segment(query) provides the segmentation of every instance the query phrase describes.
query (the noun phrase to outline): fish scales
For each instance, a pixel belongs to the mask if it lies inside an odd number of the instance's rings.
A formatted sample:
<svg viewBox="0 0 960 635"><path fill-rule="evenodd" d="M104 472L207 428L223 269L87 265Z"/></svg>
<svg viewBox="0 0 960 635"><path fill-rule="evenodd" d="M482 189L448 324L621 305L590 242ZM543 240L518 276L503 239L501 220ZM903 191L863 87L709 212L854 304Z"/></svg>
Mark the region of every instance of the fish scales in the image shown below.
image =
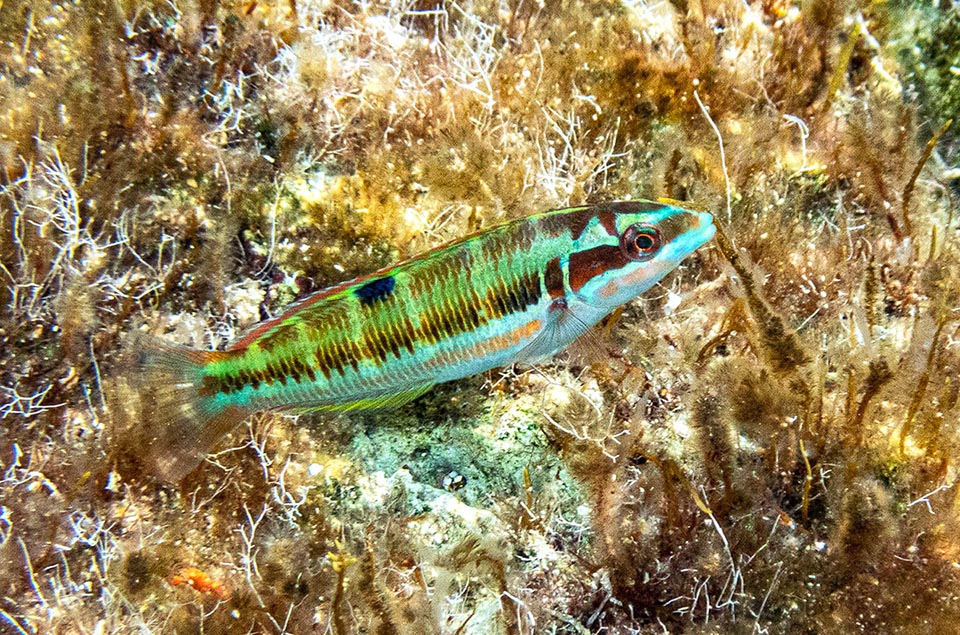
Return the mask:
<svg viewBox="0 0 960 635"><path fill-rule="evenodd" d="M509 222L433 250L405 262L319 292L293 304L276 317L258 325L223 352L204 352L144 339L138 359L141 374L177 387L154 391L154 415L163 424L153 449L161 475L175 481L196 463L196 455L212 446L211 429L219 434L248 413L267 409L297 411L388 407L413 398L431 386L513 362L536 361L554 353L622 303L642 293L713 235L712 217L671 204L637 201L556 210Z"/></svg>
<svg viewBox="0 0 960 635"><path fill-rule="evenodd" d="M358 393L386 393L395 391L410 383L429 379L431 358L452 366L447 373L458 374L457 364L484 364L484 360L458 358L458 351L494 330L514 322L491 324L491 317L498 321L534 306L541 295L539 270L546 264L528 251L519 251L524 258L505 253L514 233L505 231L488 242L466 242L436 254L434 258L378 272L373 281L391 278L395 281L391 293L366 303L357 296L356 289L373 283L365 279L293 315L242 348L232 348L230 358L214 363L208 371L222 378L218 397L226 405L239 405L256 409L281 407L295 409L308 406L327 396L335 404L348 404ZM519 247L531 247L533 235L530 227L520 226ZM500 309L492 316L478 302L479 297L491 297ZM464 262L479 263L480 276L463 266ZM258 374L261 381L257 385L246 379ZM410 333L411 315L419 317ZM475 250L480 253L467 259L463 255ZM485 268L483 258L491 263Z"/></svg>

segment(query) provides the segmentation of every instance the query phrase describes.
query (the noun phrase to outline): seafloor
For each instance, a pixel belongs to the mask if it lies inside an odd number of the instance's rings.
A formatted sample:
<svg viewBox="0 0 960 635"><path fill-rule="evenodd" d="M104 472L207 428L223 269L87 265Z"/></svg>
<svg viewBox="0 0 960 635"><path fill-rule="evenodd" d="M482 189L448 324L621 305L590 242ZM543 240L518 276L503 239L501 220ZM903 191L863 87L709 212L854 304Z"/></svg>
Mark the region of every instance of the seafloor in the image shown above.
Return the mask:
<svg viewBox="0 0 960 635"><path fill-rule="evenodd" d="M399 633L422 634L953 633L960 627L960 377L959 124L947 127L960 108L960 5L949 0L854 3L846 0L399 1L293 0L8 0L0 3L0 415L0 633ZM152 415L134 409L118 359L136 329L200 347L222 347L244 329L313 289L362 274L503 219L576 203L661 196L713 211L726 233L590 337L593 343L535 368L508 368L443 386L398 411L342 415L256 415L178 486L161 483L139 460L135 433Z"/></svg>

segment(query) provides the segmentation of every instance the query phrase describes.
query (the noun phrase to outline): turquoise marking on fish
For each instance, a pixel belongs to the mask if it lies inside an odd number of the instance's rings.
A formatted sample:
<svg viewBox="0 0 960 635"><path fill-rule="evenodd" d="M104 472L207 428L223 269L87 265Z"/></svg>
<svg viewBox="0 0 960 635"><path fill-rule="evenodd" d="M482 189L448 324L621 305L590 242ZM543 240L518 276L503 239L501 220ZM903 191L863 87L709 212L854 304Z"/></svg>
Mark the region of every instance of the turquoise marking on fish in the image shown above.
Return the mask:
<svg viewBox="0 0 960 635"><path fill-rule="evenodd" d="M666 203L631 201L561 209L514 220L435 249L397 265L324 290L296 302L278 316L260 324L224 351L200 351L142 337L136 348L136 376L159 432L151 442L150 457L163 478L176 482L195 467L200 457L252 412L263 410L303 411L384 408L407 402L438 384L516 362L532 362L549 357L567 345L617 307L646 291L716 233L712 215Z"/></svg>

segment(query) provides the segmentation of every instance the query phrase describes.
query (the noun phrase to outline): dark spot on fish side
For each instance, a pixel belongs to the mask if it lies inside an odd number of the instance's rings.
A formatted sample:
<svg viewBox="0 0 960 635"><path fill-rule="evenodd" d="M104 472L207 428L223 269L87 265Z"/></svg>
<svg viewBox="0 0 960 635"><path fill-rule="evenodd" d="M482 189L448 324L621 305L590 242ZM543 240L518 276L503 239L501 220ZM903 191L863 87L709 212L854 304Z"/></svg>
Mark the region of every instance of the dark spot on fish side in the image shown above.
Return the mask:
<svg viewBox="0 0 960 635"><path fill-rule="evenodd" d="M395 285L395 280L393 276L386 276L386 277L375 279L360 286L355 289L354 293L363 306L370 306L378 302L385 300L393 292Z"/></svg>

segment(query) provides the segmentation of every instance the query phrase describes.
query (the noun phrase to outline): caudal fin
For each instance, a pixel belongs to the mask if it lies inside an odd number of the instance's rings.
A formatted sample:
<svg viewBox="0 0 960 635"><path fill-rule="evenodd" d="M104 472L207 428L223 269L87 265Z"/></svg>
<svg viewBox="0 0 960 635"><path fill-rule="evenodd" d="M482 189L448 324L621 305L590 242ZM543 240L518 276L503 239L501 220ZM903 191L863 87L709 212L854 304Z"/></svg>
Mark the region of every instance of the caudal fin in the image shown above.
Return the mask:
<svg viewBox="0 0 960 635"><path fill-rule="evenodd" d="M125 378L136 387L140 402L138 438L143 439L145 461L165 481L178 482L198 465L204 454L208 453L219 440L244 420L247 412L241 408L220 406L213 397L202 395L204 367L220 353L194 349L169 343L154 337L138 334L130 347L131 363L126 371L130 375Z"/></svg>

